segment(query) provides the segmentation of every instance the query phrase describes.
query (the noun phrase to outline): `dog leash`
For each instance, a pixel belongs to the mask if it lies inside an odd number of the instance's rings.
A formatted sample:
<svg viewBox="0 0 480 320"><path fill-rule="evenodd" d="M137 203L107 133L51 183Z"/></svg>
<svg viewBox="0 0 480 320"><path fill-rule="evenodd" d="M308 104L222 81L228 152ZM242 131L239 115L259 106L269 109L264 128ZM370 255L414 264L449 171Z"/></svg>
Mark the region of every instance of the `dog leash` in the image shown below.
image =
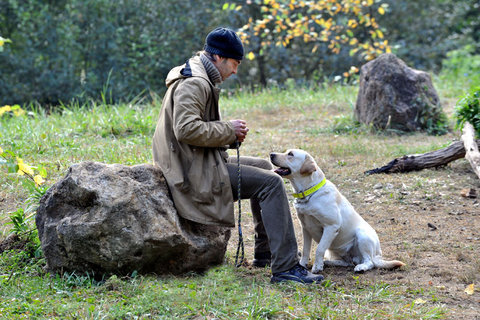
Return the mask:
<svg viewBox="0 0 480 320"><path fill-rule="evenodd" d="M240 154L239 147L240 149L240 144L237 140L236 142L237 162L238 184L238 243L235 260L235 267L239 267L243 264L244 260L244 248L243 235L241 225L241 173L240 158ZM241 258L239 262L239 254L241 250Z"/></svg>

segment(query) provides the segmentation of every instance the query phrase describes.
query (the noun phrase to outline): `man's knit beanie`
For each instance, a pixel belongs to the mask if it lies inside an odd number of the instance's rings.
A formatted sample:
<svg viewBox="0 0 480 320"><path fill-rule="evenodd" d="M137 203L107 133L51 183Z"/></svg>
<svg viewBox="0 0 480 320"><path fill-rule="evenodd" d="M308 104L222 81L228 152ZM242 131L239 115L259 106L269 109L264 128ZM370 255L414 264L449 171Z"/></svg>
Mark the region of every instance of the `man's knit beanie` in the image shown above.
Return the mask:
<svg viewBox="0 0 480 320"><path fill-rule="evenodd" d="M212 54L216 54L222 57L230 58L238 60L242 60L244 55L244 49L242 43L240 39L236 33L230 29L226 28L218 27L212 31L207 35L205 43L204 50Z"/></svg>

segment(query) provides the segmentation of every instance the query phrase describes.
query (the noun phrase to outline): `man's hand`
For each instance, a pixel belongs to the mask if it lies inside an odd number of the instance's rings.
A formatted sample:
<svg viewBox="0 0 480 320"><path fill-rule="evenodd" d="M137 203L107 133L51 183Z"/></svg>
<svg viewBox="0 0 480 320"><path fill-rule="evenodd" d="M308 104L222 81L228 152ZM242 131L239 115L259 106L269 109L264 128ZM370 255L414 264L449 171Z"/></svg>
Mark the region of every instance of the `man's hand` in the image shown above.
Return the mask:
<svg viewBox="0 0 480 320"><path fill-rule="evenodd" d="M237 119L238 120L230 120L235 130L235 132L237 139L239 142L243 142L249 130L247 126L246 125L246 121Z"/></svg>

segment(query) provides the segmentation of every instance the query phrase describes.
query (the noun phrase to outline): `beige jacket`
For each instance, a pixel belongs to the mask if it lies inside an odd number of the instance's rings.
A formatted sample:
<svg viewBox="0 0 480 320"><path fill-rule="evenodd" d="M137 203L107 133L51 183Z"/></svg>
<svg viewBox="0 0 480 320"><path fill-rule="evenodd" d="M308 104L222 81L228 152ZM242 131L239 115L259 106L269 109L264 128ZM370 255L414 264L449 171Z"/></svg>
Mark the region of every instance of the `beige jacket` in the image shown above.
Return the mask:
<svg viewBox="0 0 480 320"><path fill-rule="evenodd" d="M169 73L166 80L167 90L162 103L162 108L153 139L153 156L155 164L159 166L163 172L172 195L176 209L183 218L204 224L222 225L231 227L235 226L233 208L233 197L225 160L227 156L225 151L225 147L235 142L236 138L233 126L229 121L221 121L218 105L219 91L211 82L199 57L195 56L184 65L173 68Z"/></svg>

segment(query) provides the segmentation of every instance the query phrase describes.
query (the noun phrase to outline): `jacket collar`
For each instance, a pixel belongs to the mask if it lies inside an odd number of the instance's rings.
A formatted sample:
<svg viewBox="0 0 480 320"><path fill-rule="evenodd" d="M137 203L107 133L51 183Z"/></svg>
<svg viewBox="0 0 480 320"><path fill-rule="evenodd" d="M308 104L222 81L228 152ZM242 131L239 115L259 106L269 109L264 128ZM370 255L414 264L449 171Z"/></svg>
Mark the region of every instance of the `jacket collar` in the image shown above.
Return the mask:
<svg viewBox="0 0 480 320"><path fill-rule="evenodd" d="M215 86L210 79L201 60L199 55L196 55L188 60L185 64L176 67L171 70L168 74L166 79L166 83L167 87L168 87L178 80L190 77L199 77L204 79L210 83L214 88Z"/></svg>

